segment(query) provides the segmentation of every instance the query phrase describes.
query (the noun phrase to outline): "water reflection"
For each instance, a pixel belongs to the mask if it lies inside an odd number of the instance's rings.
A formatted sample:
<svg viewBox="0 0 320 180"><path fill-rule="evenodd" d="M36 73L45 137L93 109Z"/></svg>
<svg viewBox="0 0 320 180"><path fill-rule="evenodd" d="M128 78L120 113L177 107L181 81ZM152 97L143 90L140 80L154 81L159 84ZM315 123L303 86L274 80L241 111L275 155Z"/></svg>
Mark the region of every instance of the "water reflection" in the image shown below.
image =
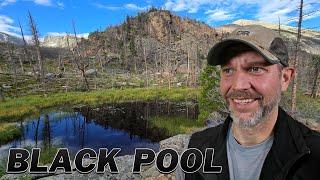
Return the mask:
<svg viewBox="0 0 320 180"><path fill-rule="evenodd" d="M168 137L164 129L160 129L152 126L148 120L152 116L183 116L192 119L196 118L198 114L198 109L197 105L193 103L189 104L183 103L159 102L133 102L131 103L106 104L98 108L92 108L87 106L75 108L74 111L54 111L47 113L43 113L39 118L27 121L22 124L23 133L21 138L0 147L0 151L3 152L10 147L35 147L46 148L54 146L57 147L65 147L69 149L72 156L80 149L87 147L98 151L99 148L121 148L120 155L133 154L134 148L141 147L147 147L159 151L159 144L158 142Z"/></svg>

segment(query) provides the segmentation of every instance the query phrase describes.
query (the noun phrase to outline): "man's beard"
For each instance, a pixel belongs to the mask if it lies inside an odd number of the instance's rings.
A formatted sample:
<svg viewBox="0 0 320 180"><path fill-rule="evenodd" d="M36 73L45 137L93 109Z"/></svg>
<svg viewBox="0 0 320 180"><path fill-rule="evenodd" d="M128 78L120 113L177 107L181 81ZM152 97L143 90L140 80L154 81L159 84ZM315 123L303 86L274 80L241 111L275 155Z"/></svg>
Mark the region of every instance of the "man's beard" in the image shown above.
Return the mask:
<svg viewBox="0 0 320 180"><path fill-rule="evenodd" d="M228 107L230 111L230 115L233 120L233 122L237 125L242 128L250 128L254 127L265 120L274 109L274 108L278 107L281 97L281 90L279 89L276 95L268 100L268 101L264 106L263 103L262 95L261 95L257 93L256 94L252 94L251 97L247 97L251 95L250 94L249 92L244 92L244 96L248 98L258 98L259 96L258 102L259 100L259 107L257 111L252 113L251 114L249 118L250 119L244 119L238 116L237 116L235 111L231 109L229 103L227 103ZM237 95L241 94L241 92L236 92L233 94ZM231 96L232 98L232 92L230 96L229 94L229 98Z"/></svg>

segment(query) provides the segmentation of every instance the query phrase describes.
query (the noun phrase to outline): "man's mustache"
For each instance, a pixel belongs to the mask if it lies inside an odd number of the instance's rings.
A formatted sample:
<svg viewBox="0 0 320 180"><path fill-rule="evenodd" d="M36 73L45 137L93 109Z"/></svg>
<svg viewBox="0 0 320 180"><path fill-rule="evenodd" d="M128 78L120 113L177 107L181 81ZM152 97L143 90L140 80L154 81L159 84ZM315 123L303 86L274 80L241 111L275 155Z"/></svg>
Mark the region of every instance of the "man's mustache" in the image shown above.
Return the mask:
<svg viewBox="0 0 320 180"><path fill-rule="evenodd" d="M260 94L256 92L244 91L231 91L227 93L226 98L237 99L262 99L263 96Z"/></svg>

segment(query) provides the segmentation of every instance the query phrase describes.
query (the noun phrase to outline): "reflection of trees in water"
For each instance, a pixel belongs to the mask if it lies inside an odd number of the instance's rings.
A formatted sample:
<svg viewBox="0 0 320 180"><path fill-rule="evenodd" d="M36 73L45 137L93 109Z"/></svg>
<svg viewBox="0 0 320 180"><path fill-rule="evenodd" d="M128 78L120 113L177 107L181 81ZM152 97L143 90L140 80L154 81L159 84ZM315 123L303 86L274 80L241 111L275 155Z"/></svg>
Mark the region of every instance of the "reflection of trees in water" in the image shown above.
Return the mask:
<svg viewBox="0 0 320 180"><path fill-rule="evenodd" d="M170 102L128 102L126 103L108 104L103 106L99 108L93 109L89 107L82 107L75 110L79 111L86 119L86 121L93 121L98 124L106 128L109 126L116 129L124 130L129 133L131 139L135 135L152 140L157 142L164 139L168 137L164 130L156 127L151 126L148 122L148 118L155 116L183 116L188 118L195 119L199 112L197 104L192 104L191 106L187 106Z"/></svg>
<svg viewBox="0 0 320 180"><path fill-rule="evenodd" d="M51 138L52 140L51 133L51 129L50 122L48 114L45 114L44 119L44 125L42 130L43 142L43 146L46 147L51 148Z"/></svg>
<svg viewBox="0 0 320 180"><path fill-rule="evenodd" d="M35 147L38 147L38 132L40 120L40 117L39 117L36 123L35 136L34 137L35 143Z"/></svg>
<svg viewBox="0 0 320 180"><path fill-rule="evenodd" d="M80 127L80 122L82 121L79 121L79 138L80 136L79 141L80 141L79 143L81 148L84 148L85 138L86 122L86 117L84 117L84 121L83 119L82 123Z"/></svg>

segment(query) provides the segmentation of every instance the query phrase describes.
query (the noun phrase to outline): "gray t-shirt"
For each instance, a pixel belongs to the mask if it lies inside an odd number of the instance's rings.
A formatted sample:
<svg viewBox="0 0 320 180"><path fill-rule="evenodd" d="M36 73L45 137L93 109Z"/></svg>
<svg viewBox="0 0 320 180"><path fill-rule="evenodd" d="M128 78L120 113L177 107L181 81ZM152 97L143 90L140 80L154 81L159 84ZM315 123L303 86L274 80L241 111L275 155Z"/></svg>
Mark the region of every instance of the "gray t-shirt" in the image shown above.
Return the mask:
<svg viewBox="0 0 320 180"><path fill-rule="evenodd" d="M273 136L270 137L263 142L259 144L253 146L247 147L241 145L236 141L230 127L227 136L227 152L228 164L229 168L230 180L258 180L260 175L261 170L265 159L272 145L273 141ZM176 180L185 180L185 174L179 166L176 170Z"/></svg>
<svg viewBox="0 0 320 180"><path fill-rule="evenodd" d="M250 146L243 146L237 142L233 135L231 128L229 128L227 139L227 154L229 170L230 180L259 180L261 170L266 157L268 153L271 148L273 141L273 136L271 136L267 139L261 143L256 145Z"/></svg>

